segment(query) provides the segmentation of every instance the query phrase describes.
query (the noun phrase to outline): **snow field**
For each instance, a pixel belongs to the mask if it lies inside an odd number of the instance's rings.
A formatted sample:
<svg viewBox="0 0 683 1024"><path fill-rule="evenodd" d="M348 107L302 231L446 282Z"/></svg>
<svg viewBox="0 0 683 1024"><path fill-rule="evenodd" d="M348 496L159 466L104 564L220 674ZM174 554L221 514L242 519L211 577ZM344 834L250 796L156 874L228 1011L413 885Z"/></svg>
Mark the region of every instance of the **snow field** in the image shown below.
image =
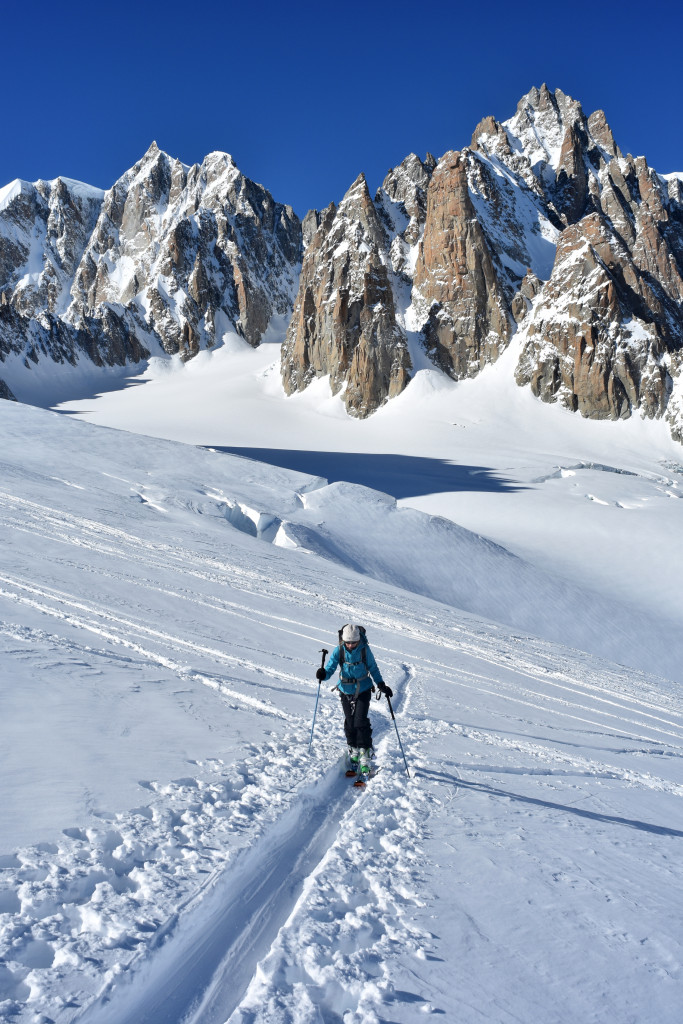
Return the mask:
<svg viewBox="0 0 683 1024"><path fill-rule="evenodd" d="M0 697L6 736L0 854L0 1014L12 1024L181 1024L313 1024L409 1024L430 1014L447 1020L583 1024L600 1020L672 1022L680 1015L683 895L678 867L683 766L683 705L678 684L472 613L421 593L409 561L434 559L435 579L447 581L445 536L458 553L458 593L472 601L482 544L411 510L404 518L386 496L203 451L96 428L27 408L3 405L0 598ZM371 705L380 772L361 793L343 777L341 712L335 696L322 686L312 753L307 752L321 646L332 647L339 624L362 621L389 686L412 775L408 780L384 701ZM272 543L283 524L299 547L290 550ZM482 541L484 552L503 567L511 556ZM360 544L369 529L376 561L363 573L371 549ZM546 576L536 575L541 617Z"/></svg>
<svg viewBox="0 0 683 1024"><path fill-rule="evenodd" d="M478 569L460 583L471 552L456 558L456 572L438 558L427 558L420 591L508 625L577 647L672 678L680 678L679 622L682 613L683 546L673 543L682 526L681 486L683 458L665 423L645 421L636 416L625 422L589 421L534 399L529 389L511 385L524 337L517 336L496 363L473 380L451 382L439 370L419 368L405 391L364 422L346 416L340 396L331 396L328 379L316 380L305 392L285 398L279 376L279 345L263 345L257 350L218 348L182 366L154 360L144 375L133 378L137 386L67 403L59 407L88 421L196 444L237 447L266 461L327 477L361 483L396 496L401 507L415 508L463 527L522 561L486 565L486 543L480 544ZM413 540L399 534L392 560L393 582L415 591L420 559L409 557ZM400 522L376 517L372 537L385 536ZM406 548L408 575L398 559L399 548ZM496 587L486 585L493 572Z"/></svg>

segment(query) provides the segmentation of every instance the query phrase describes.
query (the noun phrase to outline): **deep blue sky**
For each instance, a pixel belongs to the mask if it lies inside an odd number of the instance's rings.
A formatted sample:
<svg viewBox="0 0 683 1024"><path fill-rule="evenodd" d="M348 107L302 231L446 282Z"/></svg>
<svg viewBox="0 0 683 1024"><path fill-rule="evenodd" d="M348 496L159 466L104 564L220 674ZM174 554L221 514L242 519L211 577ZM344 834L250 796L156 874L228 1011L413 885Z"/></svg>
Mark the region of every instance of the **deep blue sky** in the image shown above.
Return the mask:
<svg viewBox="0 0 683 1024"><path fill-rule="evenodd" d="M572 3L432 2L270 2L122 0L117 4L4 1L0 30L3 38L0 186L17 177L33 180L65 175L107 188L144 153L151 141L189 164L213 150L228 150L244 173L266 186L278 201L291 203L298 214L338 201L361 170L374 190L388 169L412 151L437 155L466 145L478 121L489 113L502 120L512 115L522 94L545 81L579 99L587 113L603 107L622 150L645 155L658 172L683 171L679 55L683 16L680 4L576 0Z"/></svg>

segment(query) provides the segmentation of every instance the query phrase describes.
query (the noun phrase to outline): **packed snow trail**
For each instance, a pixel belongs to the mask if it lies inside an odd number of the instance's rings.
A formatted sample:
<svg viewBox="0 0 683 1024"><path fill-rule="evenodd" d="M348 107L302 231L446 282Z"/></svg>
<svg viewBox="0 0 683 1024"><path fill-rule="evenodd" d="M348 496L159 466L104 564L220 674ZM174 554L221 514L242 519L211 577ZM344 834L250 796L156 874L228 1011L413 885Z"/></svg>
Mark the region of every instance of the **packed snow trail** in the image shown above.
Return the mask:
<svg viewBox="0 0 683 1024"><path fill-rule="evenodd" d="M318 785L299 783L296 801L265 832L237 852L226 871L214 878L181 910L182 921L174 922L173 936L157 954L143 964L132 963L130 969L136 975L129 987L119 975L114 992L109 990L79 1020L87 1021L148 1024L159 1021L214 1020L208 1006L218 984L214 976L218 969L225 974L225 986L236 993L245 990L259 957L266 952L293 900L339 827L339 819L348 787L334 768Z"/></svg>
<svg viewBox="0 0 683 1024"><path fill-rule="evenodd" d="M160 951L133 958L126 969L132 976L130 985L119 970L113 984L81 1015L74 1018L84 1024L152 1024L159 1021L222 1024L244 993L260 958L266 954L279 931L343 837L366 826L365 796L355 792L342 772L341 758L315 783L300 781L289 789L290 805L259 834L249 835L248 845L242 846L220 874L213 874L189 902L163 931L173 933ZM378 720L376 730L378 758L395 769L387 738L388 721ZM283 764L279 766L283 784L302 773ZM273 785L273 764L263 792ZM366 792L379 784L375 776ZM380 821L380 828L387 832L387 821ZM399 779L396 792L403 789Z"/></svg>

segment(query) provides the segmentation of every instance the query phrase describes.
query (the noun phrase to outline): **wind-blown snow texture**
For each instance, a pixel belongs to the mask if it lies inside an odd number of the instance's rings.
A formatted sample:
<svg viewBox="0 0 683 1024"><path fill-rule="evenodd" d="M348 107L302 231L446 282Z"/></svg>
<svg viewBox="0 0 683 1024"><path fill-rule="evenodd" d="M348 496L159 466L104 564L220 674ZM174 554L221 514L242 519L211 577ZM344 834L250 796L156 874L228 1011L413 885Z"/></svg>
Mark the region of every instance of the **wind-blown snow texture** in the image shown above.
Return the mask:
<svg viewBox="0 0 683 1024"><path fill-rule="evenodd" d="M601 637L592 619L606 592L580 588L447 521L403 507L375 490L107 429L10 403L0 403L2 438L0 613L4 757L0 876L0 1012L6 1021L98 1024L412 1022L430 1014L450 1022L678 1021L683 948L680 870L683 710L679 684L598 658ZM361 795L342 777L340 708L334 694L322 689L312 755L306 755L320 651L348 619L365 623L386 680L394 690L397 721L412 770L408 779L384 701L372 709L380 773ZM654 477L607 474L620 497L665 484ZM519 614L537 627L505 625L506 592L518 580ZM631 604L612 604L610 628L637 629ZM678 506L679 478L672 472L658 515ZM577 649L553 639L559 614Z"/></svg>

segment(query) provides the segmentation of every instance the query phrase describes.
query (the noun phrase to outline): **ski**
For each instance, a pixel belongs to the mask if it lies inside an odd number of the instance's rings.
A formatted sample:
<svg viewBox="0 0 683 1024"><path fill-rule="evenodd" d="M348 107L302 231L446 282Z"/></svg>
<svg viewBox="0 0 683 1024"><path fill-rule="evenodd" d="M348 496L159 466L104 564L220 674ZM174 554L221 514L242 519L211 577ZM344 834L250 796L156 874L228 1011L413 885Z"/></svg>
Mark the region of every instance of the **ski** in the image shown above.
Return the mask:
<svg viewBox="0 0 683 1024"><path fill-rule="evenodd" d="M353 759L350 755L350 749L346 759L346 764L345 777L353 780L353 787L362 788L366 785L367 781L375 775L379 769L374 763L370 764L368 771L362 772L358 758ZM374 757L374 751L370 756L369 761Z"/></svg>
<svg viewBox="0 0 683 1024"><path fill-rule="evenodd" d="M364 788L369 780L373 778L380 771L380 767L373 766L370 772L364 774L359 772L350 773L355 776L355 780L352 785L357 788ZM348 771L347 776L351 777Z"/></svg>

